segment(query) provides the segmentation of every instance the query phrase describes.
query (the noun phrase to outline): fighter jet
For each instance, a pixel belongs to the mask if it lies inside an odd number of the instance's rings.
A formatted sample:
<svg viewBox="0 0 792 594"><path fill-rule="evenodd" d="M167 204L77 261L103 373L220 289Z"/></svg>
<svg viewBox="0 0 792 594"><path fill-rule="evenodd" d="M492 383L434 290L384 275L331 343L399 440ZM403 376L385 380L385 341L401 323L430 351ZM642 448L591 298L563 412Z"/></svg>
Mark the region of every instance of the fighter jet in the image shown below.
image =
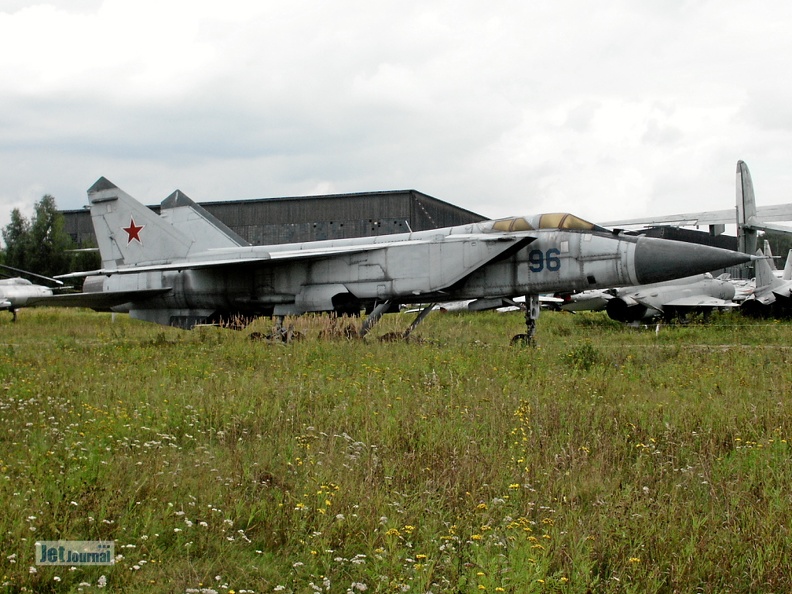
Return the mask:
<svg viewBox="0 0 792 594"><path fill-rule="evenodd" d="M792 250L790 250L781 279L775 276L767 258L758 258L755 262L755 271L754 288L752 294L742 303L742 311L749 315L764 317L770 315L787 315L792 313ZM762 252L757 250L757 256L762 256Z"/></svg>
<svg viewBox="0 0 792 594"><path fill-rule="evenodd" d="M703 313L705 318L715 309L738 307L734 300L735 288L726 274L714 279L710 273L703 274L663 283L625 289L613 289L613 299L608 300L605 309L612 319L630 324L636 325L660 318L670 321L676 318L684 320L687 315L694 312Z"/></svg>
<svg viewBox="0 0 792 594"><path fill-rule="evenodd" d="M565 212L501 219L426 231L370 237L265 246L244 245L218 221L210 219L181 195L182 216L158 215L102 177L88 191L92 219L102 259L102 269L62 276L58 278L86 277L82 294L63 296L60 303L129 312L133 318L185 328L221 319L297 315L309 312L368 313L360 335L364 335L383 313L396 310L400 304L526 297L526 334L520 338L531 341L539 311L538 294L659 282L748 262L751 256L717 248L654 238L621 235ZM57 305L59 295L46 300Z"/></svg>
<svg viewBox="0 0 792 594"><path fill-rule="evenodd" d="M19 277L15 277L0 280L0 310L6 310L12 312L14 322L17 318L17 310L28 305L28 301L32 301L38 298L54 295L52 289L41 285L34 284L29 280Z"/></svg>
<svg viewBox="0 0 792 594"><path fill-rule="evenodd" d="M775 256L773 255L771 246L769 241L766 238L763 242L763 256L767 263L770 268L773 275L778 278L782 278L783 271L778 269L775 263Z"/></svg>
<svg viewBox="0 0 792 594"><path fill-rule="evenodd" d="M642 324L661 317L668 321L676 317L684 320L687 314L698 312L708 315L712 310L739 306L735 303L736 287L727 274L714 278L708 273L670 281L642 286L615 288L603 290L590 290L575 294L564 295L564 302L557 308L569 312L606 310L612 319L634 325Z"/></svg>
<svg viewBox="0 0 792 594"><path fill-rule="evenodd" d="M3 264L0 264L0 275L9 277L0 280L0 310L6 310L12 313L13 321L17 321L17 311L22 308L33 304L38 298L53 296L53 288L33 283L28 279L21 276L11 276L3 270L42 280L62 288L63 282L58 280Z"/></svg>

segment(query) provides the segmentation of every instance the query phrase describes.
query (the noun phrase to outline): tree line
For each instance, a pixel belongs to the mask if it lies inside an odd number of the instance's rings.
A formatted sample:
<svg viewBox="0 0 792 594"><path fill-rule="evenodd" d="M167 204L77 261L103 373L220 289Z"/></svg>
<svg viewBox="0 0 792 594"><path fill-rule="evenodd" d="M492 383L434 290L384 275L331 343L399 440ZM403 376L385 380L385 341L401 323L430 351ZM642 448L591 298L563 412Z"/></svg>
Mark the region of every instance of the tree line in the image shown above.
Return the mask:
<svg viewBox="0 0 792 594"><path fill-rule="evenodd" d="M94 252L75 252L76 245L69 234L65 231L65 221L63 215L57 208L55 198L47 193L35 204L33 217L28 220L17 207L12 210L9 224L2 228L2 236L5 248L0 252L0 263L29 272L50 277L79 270L91 270L99 267L100 261L98 254Z"/></svg>
<svg viewBox="0 0 792 594"><path fill-rule="evenodd" d="M779 268L783 268L790 249L792 249L792 234L775 231L765 231L763 238L761 236L759 248L762 249L761 239L767 239L770 243L773 255L776 256L776 266Z"/></svg>

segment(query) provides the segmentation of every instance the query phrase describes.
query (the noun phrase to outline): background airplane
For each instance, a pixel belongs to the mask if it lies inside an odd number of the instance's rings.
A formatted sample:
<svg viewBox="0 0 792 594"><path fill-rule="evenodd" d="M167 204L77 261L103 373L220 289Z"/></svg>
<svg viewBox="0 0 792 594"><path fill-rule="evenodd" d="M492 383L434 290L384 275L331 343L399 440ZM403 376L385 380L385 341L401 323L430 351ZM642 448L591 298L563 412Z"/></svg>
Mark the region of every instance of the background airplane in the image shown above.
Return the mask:
<svg viewBox="0 0 792 594"><path fill-rule="evenodd" d="M28 306L28 302L43 297L48 297L53 295L53 290L46 286L35 284L29 280L21 277L16 276L0 280L0 310L6 310L11 312L15 322L17 318L17 312L20 308ZM5 265L0 265L2 269L46 280L57 285L63 285L61 281L42 276Z"/></svg>
<svg viewBox="0 0 792 594"><path fill-rule="evenodd" d="M676 318L683 319L690 313L702 313L706 316L715 309L738 307L734 300L735 286L725 278L713 278L709 273L670 282L627 289L617 289L615 297L606 303L606 311L612 319L631 324L639 324L659 318L670 321Z"/></svg>
<svg viewBox="0 0 792 594"><path fill-rule="evenodd" d="M747 254L755 254L757 247L758 231L774 231L792 233L792 227L775 224L779 221L792 221L792 203L757 207L753 182L747 164L740 159L736 168L736 209L697 212L604 222L604 226L615 228L623 228L652 225L696 226L708 225L715 235L716 229L722 231L723 226L736 223L739 243L739 250Z"/></svg>
<svg viewBox="0 0 792 594"><path fill-rule="evenodd" d="M789 315L792 311L792 251L790 249L783 272L780 278L775 274L766 258L756 259L755 268L756 273L753 292L742 304L742 309L746 314L757 316L780 315ZM761 251L756 253L761 256Z"/></svg>
<svg viewBox="0 0 792 594"><path fill-rule="evenodd" d="M711 274L706 273L662 283L640 286L588 291L564 296L564 301L558 308L565 311L605 310L612 319L631 324L644 323L661 317L668 320L696 312L707 313L713 310L739 306L734 300L736 292L734 284L729 280L727 274L714 279Z"/></svg>
<svg viewBox="0 0 792 594"><path fill-rule="evenodd" d="M564 212L504 219L420 232L327 241L265 246L240 245L219 223L208 219L188 198L180 196L178 206L186 210L159 216L102 177L88 190L92 219L102 259L102 269L68 275L59 278L86 277L82 294L44 298L41 303L98 307L128 312L134 318L187 328L199 323L237 317L297 315L308 312L359 313L363 308L369 313L362 334L384 313L404 304L459 300L498 299L526 295L526 337L531 338L539 310L538 294L658 282L748 262L751 256L707 246L615 233Z"/></svg>

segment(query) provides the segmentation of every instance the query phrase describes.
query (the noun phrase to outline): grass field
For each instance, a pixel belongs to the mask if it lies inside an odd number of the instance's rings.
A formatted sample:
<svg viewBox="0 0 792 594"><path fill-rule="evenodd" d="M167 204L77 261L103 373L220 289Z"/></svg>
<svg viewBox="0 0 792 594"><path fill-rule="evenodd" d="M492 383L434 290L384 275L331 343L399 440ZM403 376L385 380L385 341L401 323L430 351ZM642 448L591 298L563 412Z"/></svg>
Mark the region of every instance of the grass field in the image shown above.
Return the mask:
<svg viewBox="0 0 792 594"><path fill-rule="evenodd" d="M326 318L300 318L292 321L305 338L287 345L249 340L250 331L268 332L269 320L242 332L207 327L186 332L86 311L23 310L16 325L2 315L0 326L0 583L7 592L519 592L792 592L792 398L792 326L785 322L753 323L735 315L716 316L711 324L638 331L615 324L602 315L541 314L536 349L509 347L509 337L525 329L520 313L438 314L430 316L410 343L378 341L377 335L406 327L411 318L390 315L365 342L345 340ZM35 540L115 540L116 564L103 567L47 567L34 564Z"/></svg>

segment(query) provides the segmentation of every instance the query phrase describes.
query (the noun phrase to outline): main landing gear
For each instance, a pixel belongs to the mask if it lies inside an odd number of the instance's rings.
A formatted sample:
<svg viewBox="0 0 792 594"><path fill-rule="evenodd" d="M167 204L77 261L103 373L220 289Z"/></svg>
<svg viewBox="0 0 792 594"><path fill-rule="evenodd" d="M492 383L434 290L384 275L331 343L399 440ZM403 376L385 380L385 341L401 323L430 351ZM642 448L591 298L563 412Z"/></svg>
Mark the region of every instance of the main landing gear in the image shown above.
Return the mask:
<svg viewBox="0 0 792 594"><path fill-rule="evenodd" d="M540 311L539 295L525 295L525 310L526 334L518 334L513 337L511 341L511 345L536 346L534 337L536 330L536 326Z"/></svg>
<svg viewBox="0 0 792 594"><path fill-rule="evenodd" d="M359 332L359 337L362 338L373 328L382 316L384 312L388 311L392 304L392 300L388 300L375 307L372 311L366 318ZM436 303L430 303L422 309L416 318L410 325L398 338L404 339L408 339L411 334L435 307Z"/></svg>

